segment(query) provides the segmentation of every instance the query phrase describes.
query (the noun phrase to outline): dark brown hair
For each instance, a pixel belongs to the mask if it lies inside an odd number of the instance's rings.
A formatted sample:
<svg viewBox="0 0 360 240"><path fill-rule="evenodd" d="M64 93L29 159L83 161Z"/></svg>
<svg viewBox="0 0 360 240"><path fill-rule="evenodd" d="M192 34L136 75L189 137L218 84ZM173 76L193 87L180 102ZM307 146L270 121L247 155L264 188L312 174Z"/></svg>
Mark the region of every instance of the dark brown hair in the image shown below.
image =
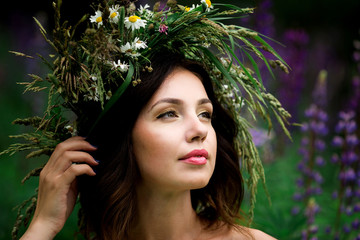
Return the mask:
<svg viewBox="0 0 360 240"><path fill-rule="evenodd" d="M129 87L110 111L101 121L92 135L88 137L88 141L99 148L93 157L101 162L96 169L96 177L79 177L79 187L81 208L80 212L80 230L87 239L93 238L100 239L126 239L134 222L137 213L135 188L140 175L132 149L131 134L138 115L142 109L161 85L167 76L177 67L182 67L192 72L201 78L209 98L212 102L214 110L214 118L211 122L217 134L217 154L215 170L207 186L201 189L191 191L192 206L197 212L199 217L206 222L208 227L214 227L221 223L231 226L235 226L237 221L240 217L240 207L243 196L243 182L239 165L239 157L234 148L234 139L237 133L235 122L218 101L213 90L212 83L206 70L198 63L186 60L182 56L168 52L164 52L152 59L152 72L144 71L141 77L142 83L135 87Z"/></svg>

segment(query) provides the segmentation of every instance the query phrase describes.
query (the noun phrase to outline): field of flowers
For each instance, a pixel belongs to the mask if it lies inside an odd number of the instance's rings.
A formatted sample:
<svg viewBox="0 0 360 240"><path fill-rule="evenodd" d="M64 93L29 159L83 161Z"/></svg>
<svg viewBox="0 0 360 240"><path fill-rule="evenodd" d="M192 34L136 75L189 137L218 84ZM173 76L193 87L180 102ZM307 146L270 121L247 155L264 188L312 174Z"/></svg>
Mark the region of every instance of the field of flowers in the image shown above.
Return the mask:
<svg viewBox="0 0 360 240"><path fill-rule="evenodd" d="M360 65L360 26L359 17L355 15L360 11L360 2L351 0L341 6L335 1L299 1L264 0L251 2L257 8L252 16L238 20L242 24L263 34L274 40L273 45L291 67L290 75L274 70L276 81L267 71L266 66L260 66L263 76L264 86L276 95L284 106L293 116L292 121L293 125L289 127L293 140L288 139L277 127L268 135L267 126L259 125L254 127L252 133L263 160L267 183L266 187L259 186L253 227L260 229L279 239L329 239L360 240ZM11 141L7 136L17 134L25 129L9 124L16 118L42 113L45 99L22 93L22 88L15 83L23 80L27 73L40 73L45 71L39 62L17 58L9 54L9 50L23 51L30 54L48 52L47 46L30 17L35 16L41 21L50 23L51 10L39 6L38 11L36 7L31 10L24 9L1 20L0 25L0 151L4 150ZM23 185L20 180L34 167L46 159L27 160L22 153L12 156L0 156L0 239L9 239L16 216L15 206L35 193L36 179L32 179ZM57 239L72 239L76 228L76 214L74 213ZM217 1L212 2L231 2L238 4L244 1ZM247 201L245 197L244 210L247 211ZM143 5L146 0L138 0ZM267 198L266 190L272 199ZM151 6L153 1L147 1Z"/></svg>

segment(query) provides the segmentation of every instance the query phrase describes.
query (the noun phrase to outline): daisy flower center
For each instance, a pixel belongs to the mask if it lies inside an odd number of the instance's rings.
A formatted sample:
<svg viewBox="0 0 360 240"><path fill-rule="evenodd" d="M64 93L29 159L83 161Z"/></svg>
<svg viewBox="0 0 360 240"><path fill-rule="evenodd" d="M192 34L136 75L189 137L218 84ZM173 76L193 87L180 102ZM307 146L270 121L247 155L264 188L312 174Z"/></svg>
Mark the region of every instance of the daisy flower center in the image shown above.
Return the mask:
<svg viewBox="0 0 360 240"><path fill-rule="evenodd" d="M190 11L190 7L185 7L185 11L188 12Z"/></svg>
<svg viewBox="0 0 360 240"><path fill-rule="evenodd" d="M130 22L134 23L141 19L141 18L135 15L131 16L130 15L129 20Z"/></svg>
<svg viewBox="0 0 360 240"><path fill-rule="evenodd" d="M208 7L211 7L212 4L210 0L206 0L206 5L207 3Z"/></svg>
<svg viewBox="0 0 360 240"><path fill-rule="evenodd" d="M117 16L117 12L113 12L112 14L111 12L110 18L115 18Z"/></svg>
<svg viewBox="0 0 360 240"><path fill-rule="evenodd" d="M98 23L102 22L102 17L101 16L96 18L96 22Z"/></svg>

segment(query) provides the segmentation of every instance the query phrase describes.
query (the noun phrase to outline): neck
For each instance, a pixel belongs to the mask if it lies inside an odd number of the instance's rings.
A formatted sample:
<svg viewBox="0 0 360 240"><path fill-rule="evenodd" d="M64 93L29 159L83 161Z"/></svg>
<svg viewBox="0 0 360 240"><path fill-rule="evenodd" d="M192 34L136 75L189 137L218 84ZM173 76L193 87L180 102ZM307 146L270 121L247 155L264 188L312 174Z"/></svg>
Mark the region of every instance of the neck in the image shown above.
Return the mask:
<svg viewBox="0 0 360 240"><path fill-rule="evenodd" d="M131 233L131 239L147 240L158 239L170 240L175 239L196 239L199 235L202 229L202 225L196 213L192 208L191 201L190 191L187 191L175 193L161 193L154 191L145 190L140 187L137 189L138 197L138 210L137 223L132 232Z"/></svg>

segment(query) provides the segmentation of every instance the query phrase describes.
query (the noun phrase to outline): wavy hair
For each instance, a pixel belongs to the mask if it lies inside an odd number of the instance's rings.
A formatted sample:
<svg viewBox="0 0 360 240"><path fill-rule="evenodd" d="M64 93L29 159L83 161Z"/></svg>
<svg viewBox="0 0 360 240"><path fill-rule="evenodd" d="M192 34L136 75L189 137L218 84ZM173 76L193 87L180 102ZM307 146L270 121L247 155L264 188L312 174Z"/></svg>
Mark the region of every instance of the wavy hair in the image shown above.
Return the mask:
<svg viewBox="0 0 360 240"><path fill-rule="evenodd" d="M78 179L81 208L79 212L79 220L80 232L88 239L127 239L137 215L136 186L140 176L135 157L133 153L131 134L138 115L142 109L161 85L168 75L177 67L182 67L192 72L201 79L214 109L214 118L212 122L217 138L217 152L215 170L207 186L201 189L191 190L191 199L193 208L209 229L213 227L218 227L224 224L228 226L237 226L236 221L241 219L240 208L244 193L243 181L240 170L239 157L235 149L234 141L237 131L235 122L229 113L220 104L214 92L211 80L206 70L199 63L190 61L179 55L168 52L157 56L151 60L153 71L144 71L141 77L142 83L135 87L129 87L116 104L97 126L93 134L87 137L88 141L99 148L93 157L101 162L96 169L97 175L93 177L83 176ZM79 127L81 131L85 133L88 128L85 124ZM93 118L100 113L89 112L89 119ZM90 120L88 125L92 125Z"/></svg>

